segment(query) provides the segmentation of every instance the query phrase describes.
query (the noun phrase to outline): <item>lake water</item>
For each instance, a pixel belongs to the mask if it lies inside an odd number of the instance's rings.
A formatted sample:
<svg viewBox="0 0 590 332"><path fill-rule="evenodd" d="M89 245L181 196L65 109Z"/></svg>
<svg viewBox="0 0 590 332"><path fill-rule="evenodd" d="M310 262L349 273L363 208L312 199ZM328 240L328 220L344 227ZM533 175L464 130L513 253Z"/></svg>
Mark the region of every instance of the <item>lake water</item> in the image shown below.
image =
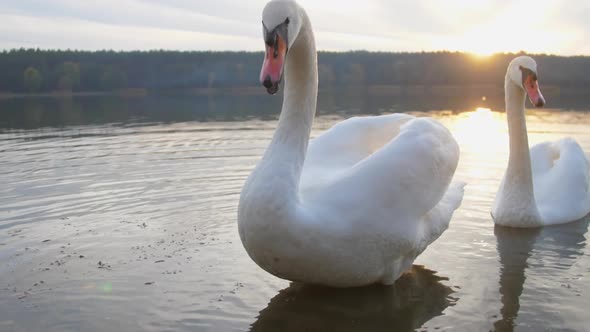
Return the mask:
<svg viewBox="0 0 590 332"><path fill-rule="evenodd" d="M244 251L237 233L236 212L241 185L263 152L273 132L281 98L265 96L230 96L196 97L166 96L124 99L113 97L88 97L68 99L0 99L0 331L492 331L589 331L590 277L589 218L565 225L534 230L516 230L494 227L489 211L507 162L508 142L502 96L457 98L424 96L338 96L321 94L313 136L352 114L376 114L405 111L436 117L451 129L462 149L461 159L456 178L468 182L462 206L456 212L448 230L417 259L415 267L392 287L379 286L354 289L329 289L295 284L273 277L256 266ZM590 153L590 104L583 98L553 97L545 110L528 112L530 143L572 136Z"/></svg>

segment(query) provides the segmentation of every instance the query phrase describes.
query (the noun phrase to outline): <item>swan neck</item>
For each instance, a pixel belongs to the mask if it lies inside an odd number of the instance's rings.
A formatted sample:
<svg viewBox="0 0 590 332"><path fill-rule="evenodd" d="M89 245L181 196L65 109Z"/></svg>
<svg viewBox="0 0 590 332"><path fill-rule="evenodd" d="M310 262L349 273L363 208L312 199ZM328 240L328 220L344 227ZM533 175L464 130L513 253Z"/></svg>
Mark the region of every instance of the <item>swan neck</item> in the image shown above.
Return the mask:
<svg viewBox="0 0 590 332"><path fill-rule="evenodd" d="M283 103L278 125L271 142L262 161L271 164L273 168L285 168L289 173L281 175L283 181L288 184L286 191L296 196L298 192L299 181L304 163L317 102L318 81L317 56L314 37L309 20L303 11L302 16L302 25L299 33L288 53L285 65L284 77L285 81Z"/></svg>
<svg viewBox="0 0 590 332"><path fill-rule="evenodd" d="M525 115L525 100L526 96L523 90L517 86L507 77L505 82L506 100L506 107L509 136L509 161L506 176L506 180L510 182L512 186L517 186L523 198L529 197L534 204L534 195L530 154Z"/></svg>

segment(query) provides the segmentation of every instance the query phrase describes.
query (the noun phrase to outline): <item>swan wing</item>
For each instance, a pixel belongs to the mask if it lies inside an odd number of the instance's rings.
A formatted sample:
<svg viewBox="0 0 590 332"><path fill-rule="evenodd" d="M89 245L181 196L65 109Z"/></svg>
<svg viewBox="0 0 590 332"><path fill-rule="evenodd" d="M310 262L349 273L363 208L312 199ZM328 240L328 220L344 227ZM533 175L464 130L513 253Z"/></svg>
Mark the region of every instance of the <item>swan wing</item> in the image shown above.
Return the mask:
<svg viewBox="0 0 590 332"><path fill-rule="evenodd" d="M558 224L580 219L590 212L590 163L584 152L578 143L570 137L553 142L545 142L534 146L530 149L535 198L537 206L545 224Z"/></svg>
<svg viewBox="0 0 590 332"><path fill-rule="evenodd" d="M355 152L339 151L323 152L330 157L337 153L350 154L343 162L330 161L323 165L325 169L321 171L310 169L321 175L329 172L329 165L333 165L336 175L322 177L322 185L302 193L302 198L305 203L325 220L345 224L349 231L361 234L382 234L389 237L395 237L397 250L408 250L407 254L414 256L418 254L447 228L452 213L460 204L463 194L463 184L458 184L449 189L459 158L459 147L449 131L437 121L427 118L391 117L392 122L383 125L390 130L388 141L374 151L372 145L362 159L361 147L357 147ZM359 142L373 142L360 135ZM312 181L314 173L310 173L307 181ZM338 147L335 142L325 146ZM364 131L371 134L378 130Z"/></svg>
<svg viewBox="0 0 590 332"><path fill-rule="evenodd" d="M300 182L301 192L313 191L315 189L323 187L328 183L342 176L345 172L393 139L400 131L402 125L415 117L405 114L391 114L387 115L364 117L353 117L338 123L316 138L310 141Z"/></svg>

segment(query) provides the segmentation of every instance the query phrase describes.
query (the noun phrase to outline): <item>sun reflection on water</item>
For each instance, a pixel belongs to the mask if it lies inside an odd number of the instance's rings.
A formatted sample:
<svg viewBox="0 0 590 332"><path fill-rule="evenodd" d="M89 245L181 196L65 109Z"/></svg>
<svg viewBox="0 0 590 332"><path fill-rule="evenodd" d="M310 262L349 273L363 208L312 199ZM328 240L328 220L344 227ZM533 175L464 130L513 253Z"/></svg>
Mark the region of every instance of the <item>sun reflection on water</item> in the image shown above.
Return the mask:
<svg viewBox="0 0 590 332"><path fill-rule="evenodd" d="M461 146L477 146L480 151L484 152L497 151L505 148L506 140L506 121L503 113L495 112L488 108L479 107L471 112L465 112L458 115L450 126L451 131Z"/></svg>
<svg viewBox="0 0 590 332"><path fill-rule="evenodd" d="M495 112L488 108L478 107L473 111L457 114L447 125L461 148L461 159L466 159L476 161L467 165L463 163L461 167L464 175L471 180L489 177L490 168L484 165L504 165L507 157L508 141L507 127L505 113ZM498 169L497 177L501 176L503 169Z"/></svg>

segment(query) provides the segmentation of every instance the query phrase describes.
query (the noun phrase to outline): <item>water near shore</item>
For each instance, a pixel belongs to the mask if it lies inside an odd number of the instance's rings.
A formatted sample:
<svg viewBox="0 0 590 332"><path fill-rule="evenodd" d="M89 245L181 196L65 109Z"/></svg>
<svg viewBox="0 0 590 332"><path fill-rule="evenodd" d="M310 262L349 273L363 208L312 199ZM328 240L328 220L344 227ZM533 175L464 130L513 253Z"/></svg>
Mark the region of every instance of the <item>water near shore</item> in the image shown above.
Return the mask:
<svg viewBox="0 0 590 332"><path fill-rule="evenodd" d="M566 225L535 230L513 230L494 227L489 210L507 162L508 142L502 99L406 97L394 102L391 97L353 97L321 95L313 136L352 114L375 114L404 111L436 117L451 129L463 149L456 178L469 182L463 203L443 236L415 261L417 265L393 286L338 290L294 284L275 278L254 265L242 247L237 233L236 212L241 186L272 136L281 99L264 96L166 97L122 98L97 96L68 99L0 99L0 331L382 331L439 331L538 330L587 331L587 309L590 304L590 277L589 218ZM578 140L586 152L590 152L590 104L581 99L554 98L545 110L529 112L527 117L531 143L571 136Z"/></svg>

